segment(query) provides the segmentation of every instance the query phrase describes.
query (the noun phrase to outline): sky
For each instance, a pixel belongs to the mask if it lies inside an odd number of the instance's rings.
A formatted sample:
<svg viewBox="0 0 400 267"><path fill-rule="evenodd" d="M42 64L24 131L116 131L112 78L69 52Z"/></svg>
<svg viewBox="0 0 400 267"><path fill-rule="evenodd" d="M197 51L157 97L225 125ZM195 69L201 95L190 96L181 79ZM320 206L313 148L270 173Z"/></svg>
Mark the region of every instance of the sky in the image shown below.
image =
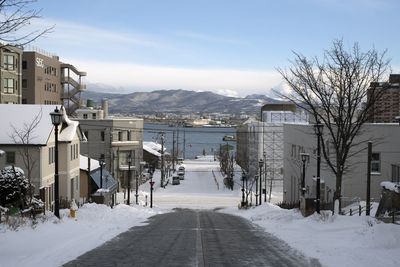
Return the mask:
<svg viewBox="0 0 400 267"><path fill-rule="evenodd" d="M285 85L276 69L288 67L295 51L308 56L321 56L324 50L330 48L333 40L342 39L349 49L357 41L364 51L374 47L380 51L388 50L387 54L395 71L400 64L400 35L395 34L399 24L398 15L400 1L394 0L281 0L277 1L259 0L204 0L200 1L180 0L139 1L133 0L71 0L67 1L53 0L39 0L34 7L42 10L42 18L31 22L30 27L39 28L54 26L53 31L37 41L32 45L58 55L62 61L70 63L87 72L86 83L95 84L99 90L123 93L164 89L183 89L199 91L209 91L232 96L245 96L251 94L264 94L272 96L271 88L282 89Z"/></svg>

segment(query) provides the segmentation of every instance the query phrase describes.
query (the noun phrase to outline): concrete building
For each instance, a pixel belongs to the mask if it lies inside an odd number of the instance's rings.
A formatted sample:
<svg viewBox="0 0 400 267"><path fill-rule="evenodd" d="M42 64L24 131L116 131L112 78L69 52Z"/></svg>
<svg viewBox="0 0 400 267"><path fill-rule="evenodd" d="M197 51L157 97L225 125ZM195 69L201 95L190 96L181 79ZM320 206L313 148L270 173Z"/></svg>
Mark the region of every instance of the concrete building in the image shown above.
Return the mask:
<svg viewBox="0 0 400 267"><path fill-rule="evenodd" d="M1 85L0 98L0 104L22 104L22 99L21 82L22 84L21 73L22 49L15 47L6 45L6 46L0 45L0 60L2 68L0 74Z"/></svg>
<svg viewBox="0 0 400 267"><path fill-rule="evenodd" d="M400 134L400 125L392 123L390 124L365 124L362 129L362 133L353 142L361 144L350 151L352 152L361 151L354 156L348 159L348 164L349 168L343 177L342 190L342 202L344 206L356 200L366 200L367 176L367 141L370 140L374 143L372 147L371 196L375 202L379 200L382 189L380 185L381 181L399 181L400 169L400 145L398 137ZM306 166L306 177L305 181L306 189L306 198L315 198L316 194L316 158L317 138L314 132L313 125L284 124L284 166L283 179L284 193L283 200L287 202L298 202L300 193L301 175L302 162L299 154L303 152L310 154L310 159ZM321 168L321 203L328 203L333 201L333 197L336 179L332 172L327 165L322 155ZM334 151L335 150L331 149L327 152L333 157ZM329 140L325 139L328 146Z"/></svg>
<svg viewBox="0 0 400 267"><path fill-rule="evenodd" d="M370 122L381 123L387 123L396 122L396 117L400 115L400 74L391 74L389 78L389 82L377 82L371 83L370 88L370 92L374 89L382 92L381 99L377 100L374 106L370 115Z"/></svg>
<svg viewBox="0 0 400 267"><path fill-rule="evenodd" d="M31 182L34 186L34 194L39 196L46 203L46 209L52 209L54 204L55 139L54 134L54 127L51 122L50 113L54 111L54 106L36 105L0 105L0 124L4 127L0 134L0 148L7 153L5 157L0 158L0 168L11 165L19 167L24 171L25 175ZM79 200L79 157L80 143L84 138L78 127L78 122L70 121L64 111L63 122L59 129L59 155L60 207L68 207L70 201L73 199ZM29 133L29 138L25 137L25 133ZM26 163L29 159L30 163Z"/></svg>
<svg viewBox="0 0 400 267"><path fill-rule="evenodd" d="M32 51L26 50L22 54L22 104L39 104L52 105L63 104L67 110L67 114L73 114L80 106L80 93L86 88L83 82L83 78L87 73L78 71L73 65L61 62L57 56L36 48L31 48Z"/></svg>
<svg viewBox="0 0 400 267"><path fill-rule="evenodd" d="M308 123L308 115L302 111L296 111L296 106L292 104L267 104L262 107L261 112L262 122L259 121L249 120L241 126L237 128L237 163L249 174L249 179L253 179L255 175L259 175L259 162L262 158L264 164L262 168L262 184L263 188L267 188L267 191L271 191L272 186L276 192L282 192L283 182L283 153L284 149L283 134L283 127L284 123Z"/></svg>
<svg viewBox="0 0 400 267"><path fill-rule="evenodd" d="M106 164L105 168L110 172L112 176L119 180L120 186L127 188L128 166L128 157L131 155L132 186L135 175L139 173L140 163L143 158L143 119L133 118L112 118L105 116L108 114L107 107L107 101L103 101L103 110L99 109L89 108L76 110L77 119L80 123L81 128L87 138L87 143L81 145L81 154L96 159L104 159ZM95 118L92 114L96 114Z"/></svg>

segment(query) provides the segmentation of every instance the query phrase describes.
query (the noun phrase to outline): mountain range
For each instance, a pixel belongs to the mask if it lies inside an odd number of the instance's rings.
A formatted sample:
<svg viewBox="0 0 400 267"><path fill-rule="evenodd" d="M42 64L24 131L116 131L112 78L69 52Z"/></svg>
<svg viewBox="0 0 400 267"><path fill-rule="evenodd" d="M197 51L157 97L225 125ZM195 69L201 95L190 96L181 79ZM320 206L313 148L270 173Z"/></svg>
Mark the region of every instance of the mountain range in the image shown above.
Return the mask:
<svg viewBox="0 0 400 267"><path fill-rule="evenodd" d="M150 92L136 92L127 94L107 93L97 92L89 90L83 92L81 98L84 100L91 99L100 106L101 100L105 98L109 99L109 109L110 113L131 114L154 114L159 112L163 113L192 114L200 112L204 113L253 114L259 113L260 107L267 103L282 103L282 101L271 98L264 95L251 95L244 97L233 97L220 95L209 91L201 92L178 89L176 90L158 90Z"/></svg>

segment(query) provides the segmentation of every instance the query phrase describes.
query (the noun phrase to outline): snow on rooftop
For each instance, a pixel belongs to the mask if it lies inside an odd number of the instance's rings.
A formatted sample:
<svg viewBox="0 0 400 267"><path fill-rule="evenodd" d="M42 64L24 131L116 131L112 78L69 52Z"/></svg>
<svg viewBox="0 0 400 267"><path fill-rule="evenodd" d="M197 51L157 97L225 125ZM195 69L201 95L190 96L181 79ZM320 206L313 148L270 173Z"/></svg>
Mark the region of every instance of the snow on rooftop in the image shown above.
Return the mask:
<svg viewBox="0 0 400 267"><path fill-rule="evenodd" d="M53 127L51 120L50 113L54 111L55 106L49 105L30 105L26 104L22 105L18 104L0 104L0 125L2 125L2 131L0 131L0 144L14 144L16 143L12 137L15 130L22 131L31 124L37 116L38 122L37 127L33 131L29 143L36 145L45 145L47 142Z"/></svg>
<svg viewBox="0 0 400 267"><path fill-rule="evenodd" d="M12 104L14 105L6 104L0 104L0 123L3 127L2 131L0 131L0 144L15 144L16 142L13 138L15 131L25 131L34 124L35 118L37 121L37 125L32 132L29 142L29 144L38 145L46 145L54 127L51 121L50 113L54 111L55 106L51 105L46 105ZM79 122L70 120L66 114L64 107L59 108L63 114L64 129L61 126L59 137L59 141L71 141L75 135L78 128ZM17 144L23 142L17 139Z"/></svg>
<svg viewBox="0 0 400 267"><path fill-rule="evenodd" d="M80 156L80 169L88 171L88 157L81 155ZM90 161L90 169L93 170L100 168L100 166L99 161L91 158Z"/></svg>
<svg viewBox="0 0 400 267"><path fill-rule="evenodd" d="M150 153L158 157L162 156L160 155L162 154L158 151L161 151L161 144L156 143L154 142L144 141L143 144L143 149L149 153ZM165 151L165 148L164 149Z"/></svg>

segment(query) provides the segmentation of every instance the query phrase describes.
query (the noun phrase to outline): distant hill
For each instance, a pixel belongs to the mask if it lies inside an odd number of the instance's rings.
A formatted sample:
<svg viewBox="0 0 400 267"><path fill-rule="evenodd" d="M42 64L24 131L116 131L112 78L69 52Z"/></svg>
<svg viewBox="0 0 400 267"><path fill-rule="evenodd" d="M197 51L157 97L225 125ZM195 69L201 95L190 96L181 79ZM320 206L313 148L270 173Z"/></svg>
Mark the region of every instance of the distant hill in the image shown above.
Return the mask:
<svg viewBox="0 0 400 267"><path fill-rule="evenodd" d="M203 92L198 92L178 89L176 90L158 90L151 92L138 92L126 94L103 93L91 91L86 91L82 93L82 100L91 99L100 105L102 99L106 97L109 101L109 109L110 113L135 114L153 114L157 112L186 114L189 113L204 112L209 113L216 112L234 114L246 113L247 114L257 114L261 106L267 103L279 103L283 102L263 95L251 95L244 98L223 96L209 91Z"/></svg>

